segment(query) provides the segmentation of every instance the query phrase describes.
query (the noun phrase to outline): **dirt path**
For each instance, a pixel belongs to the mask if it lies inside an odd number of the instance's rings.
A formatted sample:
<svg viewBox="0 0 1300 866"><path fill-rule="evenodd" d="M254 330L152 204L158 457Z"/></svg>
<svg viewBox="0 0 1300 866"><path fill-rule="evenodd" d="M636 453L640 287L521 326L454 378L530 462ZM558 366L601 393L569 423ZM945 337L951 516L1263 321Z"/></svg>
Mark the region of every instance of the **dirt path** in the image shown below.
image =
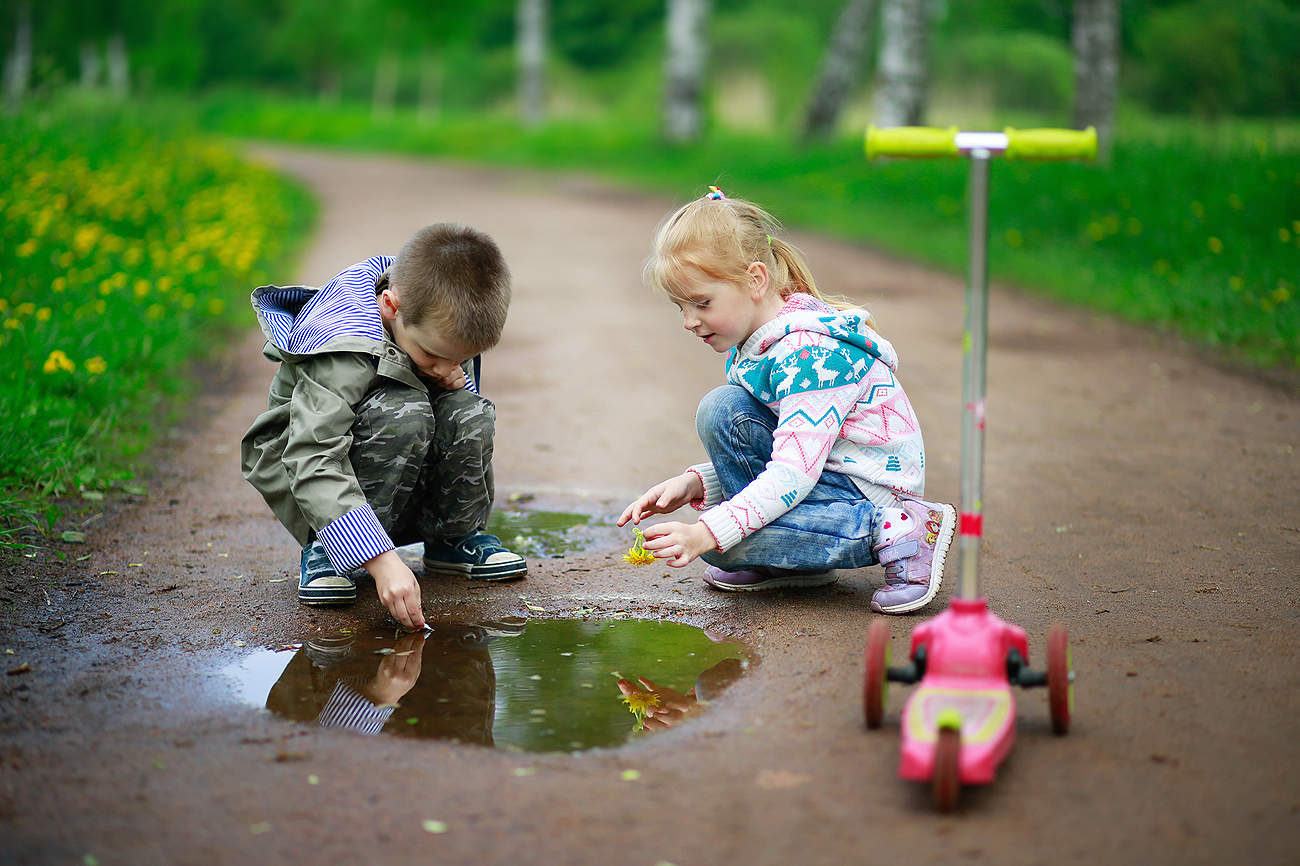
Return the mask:
<svg viewBox="0 0 1300 866"><path fill-rule="evenodd" d="M862 649L878 568L843 574L838 585L809 593L737 598L619 562L621 531L589 551L536 562L526 583L498 587L424 581L429 612L482 617L589 608L680 620L744 638L762 661L699 719L617 749L530 756L434 741L370 738L276 720L235 700L221 669L257 646L275 646L312 632L382 622L379 604L369 597L343 613L309 611L294 603L287 576L297 552L237 473L237 438L261 406L271 371L251 334L217 373L193 423L170 439L149 498L90 525L91 543L68 568L35 564L4 576L0 644L10 674L0 678L0 862L31 863L274 863L404 862L640 864L919 863L1294 863L1300 851L1300 663L1296 576L1300 568L1300 400L1220 369L1144 333L997 290L993 298L987 473L987 592L996 611L1026 628L1038 663L1051 620L1070 627L1077 679L1075 727L1067 738L1051 736L1043 694L1020 693L1018 743L994 786L968 792L957 816L932 814L924 790L897 780L898 714L906 690L895 686L884 730L866 732L861 719ZM639 489L699 458L691 420L696 399L720 379L720 362L680 330L673 307L639 287L639 266L654 225L672 204L584 181L462 169L451 165L262 148L264 156L305 179L322 198L322 225L294 280L319 284L344 264L394 248L419 224L450 219L480 226L499 240L516 274L516 300L503 344L486 358L486 389L499 406L498 493L535 493L537 505L611 517ZM798 236L822 284L868 304L903 357L901 372L926 428L932 498L957 498L961 282L856 247ZM891 619L896 659L919 617Z"/></svg>

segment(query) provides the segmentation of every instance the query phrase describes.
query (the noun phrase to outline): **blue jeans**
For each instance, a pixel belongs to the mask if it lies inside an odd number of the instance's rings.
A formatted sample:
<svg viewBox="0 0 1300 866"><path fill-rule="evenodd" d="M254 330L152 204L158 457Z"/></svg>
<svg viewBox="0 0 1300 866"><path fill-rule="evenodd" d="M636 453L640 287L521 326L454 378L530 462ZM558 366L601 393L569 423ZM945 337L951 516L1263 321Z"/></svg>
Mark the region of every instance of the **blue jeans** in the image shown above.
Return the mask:
<svg viewBox="0 0 1300 866"><path fill-rule="evenodd" d="M877 564L872 547L881 510L865 496L848 476L825 470L808 496L776 520L747 537L725 553L710 551L701 556L708 563L730 572L764 565L802 571L857 568ZM776 415L740 386L722 385L705 394L696 413L696 428L720 483L724 499L730 499L757 477L771 458Z"/></svg>

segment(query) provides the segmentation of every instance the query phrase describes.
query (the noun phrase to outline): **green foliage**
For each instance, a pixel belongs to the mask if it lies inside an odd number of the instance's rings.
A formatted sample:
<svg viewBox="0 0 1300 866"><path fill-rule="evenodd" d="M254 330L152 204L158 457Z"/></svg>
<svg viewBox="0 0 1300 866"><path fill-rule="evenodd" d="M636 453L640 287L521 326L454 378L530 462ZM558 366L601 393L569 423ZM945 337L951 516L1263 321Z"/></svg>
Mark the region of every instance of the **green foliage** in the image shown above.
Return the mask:
<svg viewBox="0 0 1300 866"><path fill-rule="evenodd" d="M190 389L188 363L204 357L237 324L247 324L246 294L304 229L309 206L303 195L266 170L241 163L228 148L199 137L158 113L138 114L80 98L10 116L0 131L0 280L0 512L24 498L40 504L79 490L102 489L130 475L130 461L162 431L160 423Z"/></svg>
<svg viewBox="0 0 1300 866"><path fill-rule="evenodd" d="M952 83L976 81L988 83L991 87L995 108L1055 113L1067 118L1073 95L1073 59L1067 44L1039 33L1013 31L998 33L987 32L955 37L948 51L935 58L935 78Z"/></svg>
<svg viewBox="0 0 1300 866"><path fill-rule="evenodd" d="M1154 10L1138 25L1136 43L1140 66L1136 89L1157 110L1215 115L1230 113L1267 114L1300 104L1300 52L1300 7L1277 0L1245 0L1227 6L1213 0L1200 0Z"/></svg>

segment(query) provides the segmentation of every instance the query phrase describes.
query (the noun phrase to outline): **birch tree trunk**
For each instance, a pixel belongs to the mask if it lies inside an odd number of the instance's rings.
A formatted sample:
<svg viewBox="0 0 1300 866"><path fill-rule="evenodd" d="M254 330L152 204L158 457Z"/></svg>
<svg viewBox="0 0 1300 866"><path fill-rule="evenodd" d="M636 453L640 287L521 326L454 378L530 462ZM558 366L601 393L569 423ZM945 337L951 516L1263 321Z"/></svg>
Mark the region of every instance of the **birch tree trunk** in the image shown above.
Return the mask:
<svg viewBox="0 0 1300 866"><path fill-rule="evenodd" d="M1075 80L1074 124L1079 130L1091 125L1097 129L1099 159L1109 160L1119 74L1120 13L1117 0L1074 0L1072 26Z"/></svg>
<svg viewBox="0 0 1300 866"><path fill-rule="evenodd" d="M372 101L372 115L377 119L390 118L394 109L396 93L400 68L398 57L394 54L386 52L378 59L374 81Z"/></svg>
<svg viewBox="0 0 1300 866"><path fill-rule="evenodd" d="M129 63L125 39L122 33L117 33L109 38L107 46L107 80L110 92L116 97L125 98L129 91Z"/></svg>
<svg viewBox="0 0 1300 866"><path fill-rule="evenodd" d="M709 0L668 0L666 25L667 47L665 62L665 85L664 118L666 139L675 142L688 142L698 138L702 128L702 105L703 79L706 57L705 25L709 12Z"/></svg>
<svg viewBox="0 0 1300 866"><path fill-rule="evenodd" d="M32 27L30 2L26 0L16 5L15 38L12 52L6 60L4 69L5 99L6 106L11 110L15 109L22 103L29 87L32 63Z"/></svg>
<svg viewBox="0 0 1300 866"><path fill-rule="evenodd" d="M94 41L86 40L81 43L79 50L80 86L87 89L92 89L99 86L103 68L103 64L100 52Z"/></svg>
<svg viewBox="0 0 1300 866"><path fill-rule="evenodd" d="M517 19L518 101L522 121L526 126L535 127L542 123L545 116L545 66L547 35L547 0L518 0Z"/></svg>
<svg viewBox="0 0 1300 866"><path fill-rule="evenodd" d="M838 18L826 56L823 60L817 85L809 105L803 133L805 139L824 139L833 133L842 108L855 83L877 5L877 0L847 0Z"/></svg>
<svg viewBox="0 0 1300 866"><path fill-rule="evenodd" d="M882 25L882 41L877 70L878 84L874 109L874 124L879 127L920 125L924 118L928 86L928 27L927 0L883 0Z"/></svg>
<svg viewBox="0 0 1300 866"><path fill-rule="evenodd" d="M437 117L441 100L442 78L442 67L438 57L429 52L423 52L420 57L420 71L417 118L424 123L432 122Z"/></svg>

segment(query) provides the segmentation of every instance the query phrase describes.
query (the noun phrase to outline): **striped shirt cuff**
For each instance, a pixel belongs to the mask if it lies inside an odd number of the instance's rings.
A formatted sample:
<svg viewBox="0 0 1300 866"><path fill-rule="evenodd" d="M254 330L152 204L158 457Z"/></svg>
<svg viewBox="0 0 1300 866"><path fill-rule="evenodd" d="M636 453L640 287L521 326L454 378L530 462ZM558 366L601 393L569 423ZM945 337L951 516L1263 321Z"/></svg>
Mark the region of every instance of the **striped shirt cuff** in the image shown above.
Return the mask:
<svg viewBox="0 0 1300 866"><path fill-rule="evenodd" d="M326 704L318 716L317 722L321 727L334 728L343 728L370 735L378 735L396 708L392 706L379 708L343 681L338 681Z"/></svg>
<svg viewBox="0 0 1300 866"><path fill-rule="evenodd" d="M373 557L394 549L394 545L381 524L371 506L367 503L350 510L334 520L318 532L318 537L336 571L344 575L354 570Z"/></svg>

